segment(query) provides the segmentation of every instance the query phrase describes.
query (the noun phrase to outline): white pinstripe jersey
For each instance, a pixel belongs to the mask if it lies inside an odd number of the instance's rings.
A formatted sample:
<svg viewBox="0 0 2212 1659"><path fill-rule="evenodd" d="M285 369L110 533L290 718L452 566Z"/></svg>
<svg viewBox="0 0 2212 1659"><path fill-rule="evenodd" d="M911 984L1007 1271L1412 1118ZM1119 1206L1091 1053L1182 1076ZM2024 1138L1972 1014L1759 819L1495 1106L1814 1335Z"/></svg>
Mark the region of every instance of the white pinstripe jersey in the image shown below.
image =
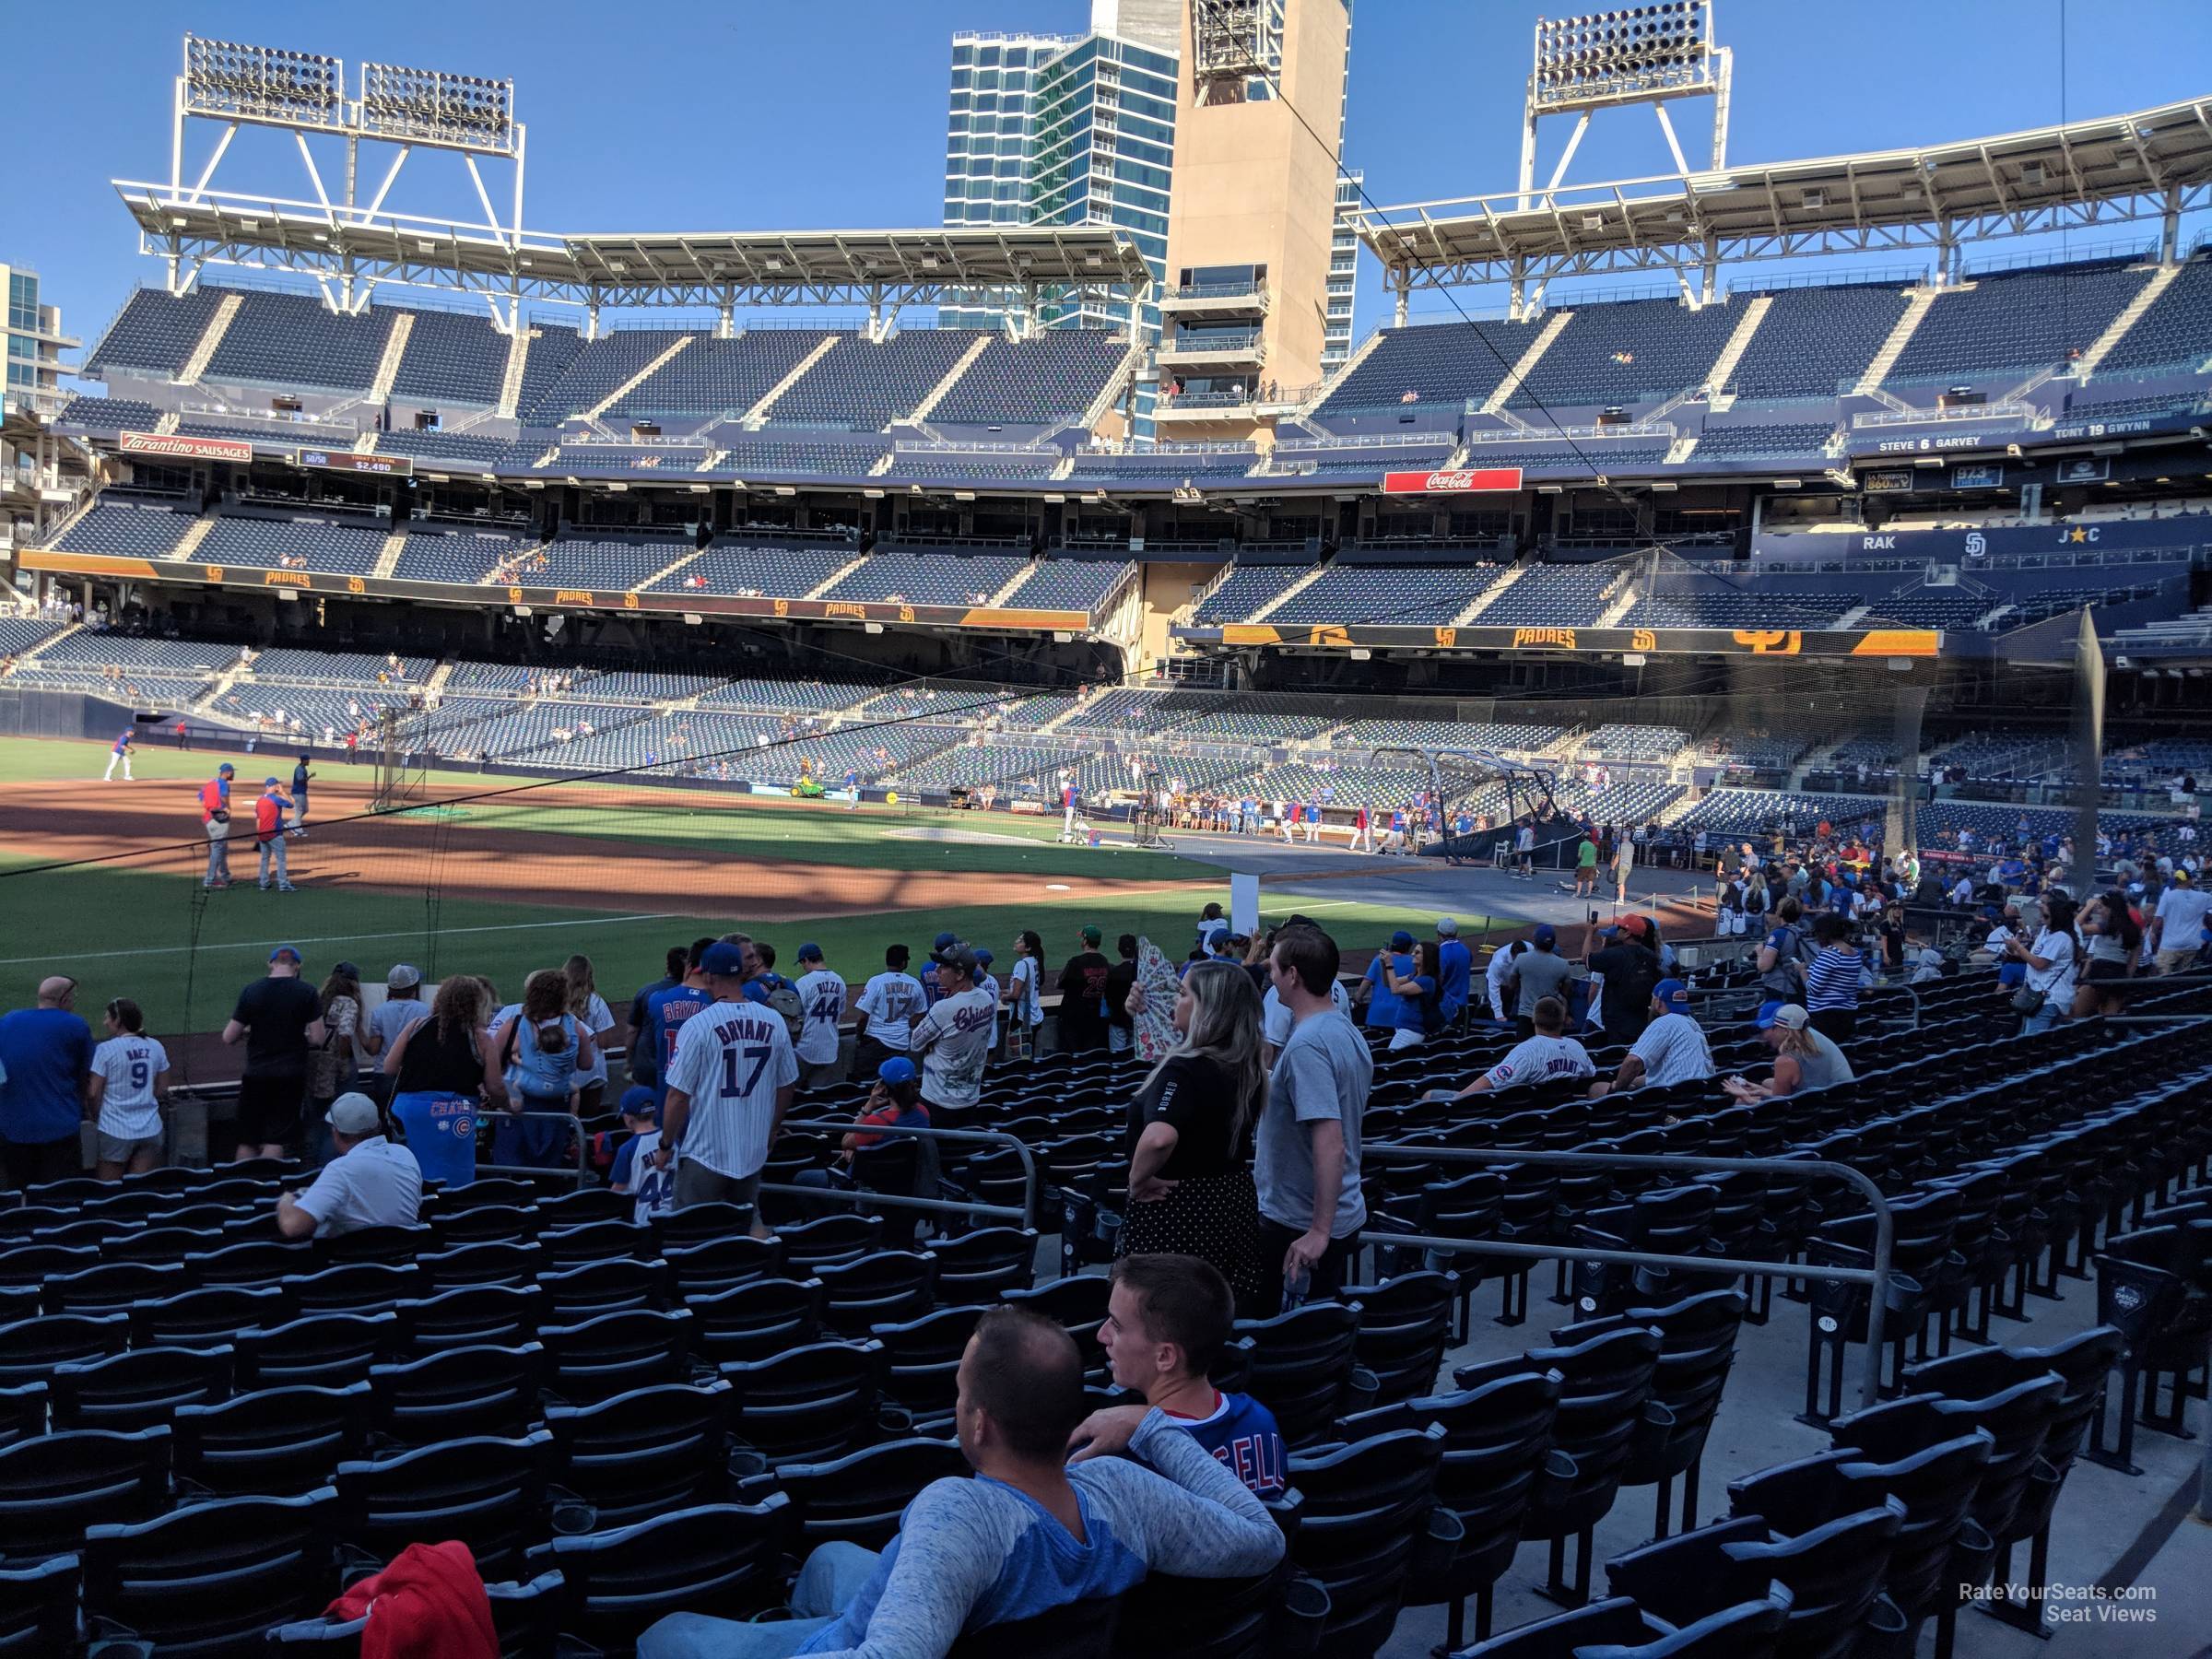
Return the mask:
<svg viewBox="0 0 2212 1659"><path fill-rule="evenodd" d="M743 1000L715 1004L688 1019L677 1030L674 1059L664 1077L667 1086L689 1096L691 1112L681 1132L680 1157L735 1180L756 1173L765 1162L777 1091L795 1082L798 1068L783 1018L761 1005Z"/></svg>

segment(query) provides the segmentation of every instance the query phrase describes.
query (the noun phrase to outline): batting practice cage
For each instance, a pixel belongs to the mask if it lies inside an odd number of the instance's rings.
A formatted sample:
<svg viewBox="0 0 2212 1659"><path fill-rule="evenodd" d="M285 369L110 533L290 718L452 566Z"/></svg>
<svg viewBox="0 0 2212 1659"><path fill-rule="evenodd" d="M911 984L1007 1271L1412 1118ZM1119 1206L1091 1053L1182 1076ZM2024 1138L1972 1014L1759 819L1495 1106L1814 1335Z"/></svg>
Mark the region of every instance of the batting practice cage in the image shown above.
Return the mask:
<svg viewBox="0 0 2212 1659"><path fill-rule="evenodd" d="M1708 868L1721 842L1776 848L1826 825L1932 855L2020 829L2077 836L2128 820L2125 791L2098 794L2103 669L2064 618L2034 676L1952 669L1948 664L1762 659L1356 660L1345 651L1199 654L1178 665L1190 683L1147 676L1017 686L959 678L900 678L846 657L781 661L772 676L368 659L358 678L285 682L266 658L250 673L282 715L228 722L224 696L200 701L189 718L82 699L81 718L15 707L13 735L0 813L9 829L0 905L9 923L0 995L22 1006L46 973L78 978L80 1008L128 996L171 1047L181 1081L206 1071L241 988L288 943L316 982L348 963L375 1001L392 967L484 976L511 1003L531 971L589 957L600 993L618 1007L663 973L668 949L735 929L771 944L787 976L809 942L856 988L902 943L918 969L941 931L991 949L1003 980L1025 930L1041 935L1049 972L1078 947L1083 927L1156 937L1180 958L1204 903L1228 900L1231 871L1260 871L1264 922L1306 905L1363 948L1387 905L1271 893L1284 847L1358 871L1479 880L1482 868L1571 866L1583 827L1610 828L1667 867ZM100 776L118 723L136 732L132 781ZM220 764L232 766L225 822L208 818ZM1480 673L1488 694L1454 692L1453 677ZM1449 908L1407 891L1406 917ZM1512 926L1511 894L1479 906Z"/></svg>

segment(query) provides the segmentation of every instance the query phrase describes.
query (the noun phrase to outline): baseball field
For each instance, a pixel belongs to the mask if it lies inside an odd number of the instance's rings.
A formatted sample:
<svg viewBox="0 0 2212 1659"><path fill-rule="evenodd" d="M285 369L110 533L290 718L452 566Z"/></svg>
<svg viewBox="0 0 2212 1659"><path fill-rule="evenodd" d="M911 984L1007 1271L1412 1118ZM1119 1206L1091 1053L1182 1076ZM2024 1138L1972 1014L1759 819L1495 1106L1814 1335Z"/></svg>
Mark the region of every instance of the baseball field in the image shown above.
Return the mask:
<svg viewBox="0 0 2212 1659"><path fill-rule="evenodd" d="M305 838L288 843L293 894L257 888L251 805L272 772L289 782L293 757L139 748L133 781L102 782L107 744L0 738L0 1008L24 1006L48 973L78 978L77 1007L93 1019L111 996L135 998L155 1035L182 1038L220 1030L241 985L262 971L275 944L299 946L312 980L348 959L371 981L401 960L434 978L454 971L484 974L512 994L528 971L585 952L611 1004L659 974L665 948L705 934L741 930L776 944L786 970L810 939L854 985L880 968L886 946L904 941L922 958L935 932L949 930L1010 961L1016 932L1036 929L1053 966L1078 949L1081 925L1150 935L1175 958L1188 950L1201 907L1230 899L1227 865L1165 851L1058 844L1058 819L780 799L619 783L560 783L431 773L417 807L371 816L370 768L317 759ZM1300 910L1326 922L1347 946L1426 918L1347 898L1270 897L1263 888L1264 922ZM204 888L206 852L194 792L224 759L236 765L230 888Z"/></svg>

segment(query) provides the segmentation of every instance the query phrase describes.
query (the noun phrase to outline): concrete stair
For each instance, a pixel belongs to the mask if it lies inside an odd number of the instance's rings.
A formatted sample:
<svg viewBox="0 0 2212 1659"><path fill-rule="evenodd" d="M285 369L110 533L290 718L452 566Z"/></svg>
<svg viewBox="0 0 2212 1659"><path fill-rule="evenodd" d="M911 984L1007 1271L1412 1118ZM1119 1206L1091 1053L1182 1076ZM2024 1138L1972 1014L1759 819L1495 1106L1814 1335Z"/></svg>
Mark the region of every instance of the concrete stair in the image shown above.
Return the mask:
<svg viewBox="0 0 2212 1659"><path fill-rule="evenodd" d="M947 372L905 418L914 422L924 421L997 335L985 330L978 333L978 336Z"/></svg>
<svg viewBox="0 0 2212 1659"><path fill-rule="evenodd" d="M1014 594L1031 580L1040 567L1040 561L1032 561L1017 571L1014 576L990 595L986 603L991 606L1000 606L1007 604Z"/></svg>
<svg viewBox="0 0 2212 1659"><path fill-rule="evenodd" d="M682 569L699 559L706 549L697 548L687 552L650 576L640 582L628 591L634 593L642 592L653 584Z"/></svg>
<svg viewBox="0 0 2212 1659"><path fill-rule="evenodd" d="M1473 623L1506 592L1523 577L1528 567L1521 565L1511 566L1498 580L1489 584L1461 612L1453 619L1452 626L1465 626Z"/></svg>
<svg viewBox="0 0 2212 1659"><path fill-rule="evenodd" d="M844 336L830 335L826 336L781 379L750 408L740 418L747 430L757 429L765 420L774 403L793 386Z"/></svg>
<svg viewBox="0 0 2212 1659"><path fill-rule="evenodd" d="M694 335L682 335L643 368L586 412L589 418L595 420L638 386L641 384L691 344Z"/></svg>
<svg viewBox="0 0 2212 1659"><path fill-rule="evenodd" d="M192 382L199 380L242 304L244 294L234 290L224 295L177 377L178 382Z"/></svg>
<svg viewBox="0 0 2212 1659"><path fill-rule="evenodd" d="M406 532L396 529L386 536L369 574L371 579L387 580L392 577L405 547Z"/></svg>
<svg viewBox="0 0 2212 1659"><path fill-rule="evenodd" d="M810 600L823 598L842 580L863 563L867 556L856 553L854 557L827 579L801 597Z"/></svg>
<svg viewBox="0 0 2212 1659"><path fill-rule="evenodd" d="M1545 351L1564 329L1573 315L1572 310L1562 309L1550 313L1520 359L1486 400L1479 412L1485 415L1496 415L1501 412L1507 401L1524 382Z"/></svg>
<svg viewBox="0 0 2212 1659"><path fill-rule="evenodd" d="M535 332L519 319L510 339L510 346L495 411L499 418L512 418L516 415L519 394L525 372L531 340L535 336Z"/></svg>
<svg viewBox="0 0 2212 1659"><path fill-rule="evenodd" d="M198 516L189 527L177 547L167 558L171 561L180 562L192 561L200 547L212 532L216 520L212 513Z"/></svg>
<svg viewBox="0 0 2212 1659"><path fill-rule="evenodd" d="M1923 287L1910 291L1905 311L1853 389L1853 394L1874 396L1924 320L1929 308L1941 294L1954 290Z"/></svg>
<svg viewBox="0 0 2212 1659"><path fill-rule="evenodd" d="M2178 264L2160 265L2137 294L2087 349L2077 362L2069 366L2069 371L2080 381L2085 382L2139 318L2151 307L2181 274L2182 266Z"/></svg>
<svg viewBox="0 0 2212 1659"><path fill-rule="evenodd" d="M1302 419L1311 414L1324 400L1333 387L1341 382L1359 367L1380 344L1383 336L1383 329L1378 327L1372 330L1335 374L1326 378L1312 399L1298 410L1295 418Z"/></svg>
<svg viewBox="0 0 2212 1659"><path fill-rule="evenodd" d="M1747 305L1743 314L1708 375L1707 383L1712 391L1710 407L1719 412L1734 406L1735 396L1724 390L1761 322L1772 306L1772 296L1764 294L1754 297Z"/></svg>
<svg viewBox="0 0 2212 1659"><path fill-rule="evenodd" d="M1317 566L1256 610L1248 620L1254 623L1262 622L1320 578L1326 567Z"/></svg>
<svg viewBox="0 0 2212 1659"><path fill-rule="evenodd" d="M1634 582L1627 584L1611 599L1601 612L1594 626L1602 628L1618 627L1641 595L1640 590Z"/></svg>
<svg viewBox="0 0 2212 1659"><path fill-rule="evenodd" d="M364 401L381 405L388 399L415 325L416 314L405 309L394 312L394 322Z"/></svg>
<svg viewBox="0 0 2212 1659"><path fill-rule="evenodd" d="M1694 452L1699 441L1698 433L1675 438L1662 463L1666 465L1679 465L1687 462Z"/></svg>

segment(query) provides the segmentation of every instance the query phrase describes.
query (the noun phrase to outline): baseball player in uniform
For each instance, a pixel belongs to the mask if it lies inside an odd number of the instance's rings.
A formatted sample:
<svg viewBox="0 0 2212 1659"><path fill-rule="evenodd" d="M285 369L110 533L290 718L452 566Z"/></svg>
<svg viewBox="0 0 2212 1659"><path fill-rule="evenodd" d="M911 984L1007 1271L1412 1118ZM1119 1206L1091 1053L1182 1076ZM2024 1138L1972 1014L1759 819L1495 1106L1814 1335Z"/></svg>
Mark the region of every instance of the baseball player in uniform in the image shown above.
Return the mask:
<svg viewBox="0 0 2212 1659"><path fill-rule="evenodd" d="M125 781L132 781L131 758L135 734L132 729L124 729L116 739L112 747L111 757L102 780L111 782L118 761L122 764Z"/></svg>

